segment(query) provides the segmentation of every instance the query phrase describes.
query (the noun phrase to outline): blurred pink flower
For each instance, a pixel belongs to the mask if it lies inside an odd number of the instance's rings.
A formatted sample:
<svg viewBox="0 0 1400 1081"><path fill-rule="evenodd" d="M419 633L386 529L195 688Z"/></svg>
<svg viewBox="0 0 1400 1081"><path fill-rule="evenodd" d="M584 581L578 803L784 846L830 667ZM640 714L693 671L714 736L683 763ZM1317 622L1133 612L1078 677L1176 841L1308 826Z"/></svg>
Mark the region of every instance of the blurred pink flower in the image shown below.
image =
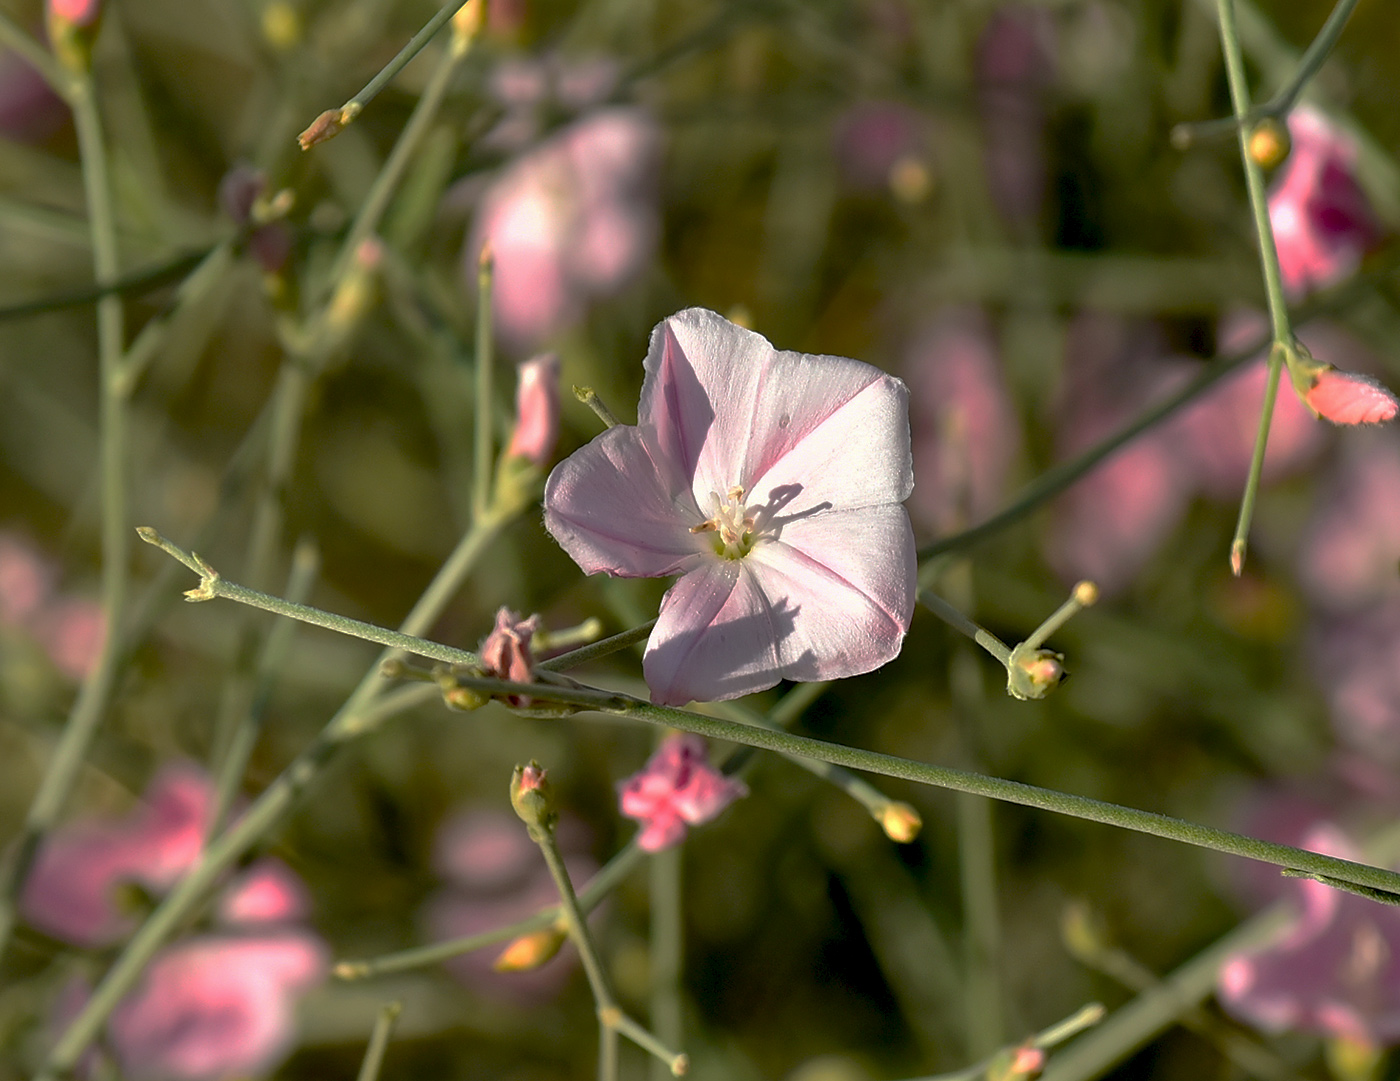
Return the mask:
<svg viewBox="0 0 1400 1081"><path fill-rule="evenodd" d="M553 354L544 354L519 365L516 407L516 423L505 452L507 456L524 458L541 468L548 463L553 454L558 434L560 406L559 397L559 358Z"/></svg>
<svg viewBox="0 0 1400 1081"><path fill-rule="evenodd" d="M581 317L589 301L618 292L642 269L653 253L660 227L653 188L660 150L659 128L641 109L614 107L599 110L568 127L515 162L483 196L473 235L463 254L473 282L481 245L489 242L495 258L494 307L497 330L508 347L521 350L533 347Z"/></svg>
<svg viewBox="0 0 1400 1081"><path fill-rule="evenodd" d="M1305 104L1295 107L1287 119L1293 148L1268 196L1269 210L1285 288L1293 298L1337 283L1357 270L1363 255L1380 240L1380 230L1367 198L1354 177L1357 150L1354 140L1317 109Z"/></svg>
<svg viewBox="0 0 1400 1081"><path fill-rule="evenodd" d="M87 26L96 20L101 11L101 0L47 0L47 7L52 16L62 19L76 26Z"/></svg>
<svg viewBox="0 0 1400 1081"><path fill-rule="evenodd" d="M310 914L310 900L299 876L280 860L274 857L264 857L249 867L228 887L220 898L216 909L218 922L227 925L250 925L291 922L304 919Z"/></svg>
<svg viewBox="0 0 1400 1081"><path fill-rule="evenodd" d="M163 768L152 781L142 804L121 821L83 820L53 831L45 838L23 887L20 904L25 920L41 931L82 947L108 946L120 940L134 928L135 920L118 906L118 888L131 883L158 895L168 889L197 859L212 810L213 790L208 778L194 765L177 763Z"/></svg>
<svg viewBox="0 0 1400 1081"><path fill-rule="evenodd" d="M992 200L1005 219L1014 226L1023 229L1034 224L1040 213L1046 185L1045 110L1043 99L1054 76L1053 24L1048 10L1022 3L1006 3L997 8L988 20L976 45L975 74L983 134L985 166Z"/></svg>
<svg viewBox="0 0 1400 1081"><path fill-rule="evenodd" d="M674 734L667 737L641 770L619 786L620 807L623 814L640 822L643 827L637 838L639 847L648 852L660 851L684 840L688 826L703 824L715 818L735 800L749 794L743 782L727 777L709 764L706 743L701 737L689 734Z"/></svg>
<svg viewBox="0 0 1400 1081"><path fill-rule="evenodd" d="M1099 465L1056 501L1055 516L1045 537L1046 559L1064 581L1093 580L1107 596L1126 587L1184 515L1192 494L1192 476L1176 422L1150 429ZM1076 317L1067 334L1065 388L1060 419L1062 458L1070 458L1115 432L1150 405L1177 389L1190 373L1185 363L1164 358L1149 326L1116 317L1086 312Z"/></svg>
<svg viewBox="0 0 1400 1081"><path fill-rule="evenodd" d="M59 671L73 680L82 680L97 661L103 647L106 630L105 618L98 601L77 597L63 597L49 604L36 620L35 635Z"/></svg>
<svg viewBox="0 0 1400 1081"><path fill-rule="evenodd" d="M108 1026L110 1043L125 1076L136 1081L212 1081L261 1075L271 1069L290 1049L295 1039L295 999L325 978L329 960L327 947L317 936L305 931L286 929L259 933L256 937L221 935L193 938L165 949L151 962L140 985L115 1008Z"/></svg>
<svg viewBox="0 0 1400 1081"><path fill-rule="evenodd" d="M903 369L910 387L913 460L917 482L908 505L914 520L935 533L946 533L982 520L1000 507L1006 475L1021 443L1017 418L1007 392L997 352L984 314L973 309L949 310L929 321L905 351Z"/></svg>
<svg viewBox="0 0 1400 1081"><path fill-rule="evenodd" d="M889 186L892 172L901 161L920 158L926 154L926 125L922 116L912 108L899 102L869 101L851 106L838 116L833 125L832 140L837 163L845 180L851 187L862 190L884 190Z"/></svg>
<svg viewBox="0 0 1400 1081"><path fill-rule="evenodd" d="M601 105L615 91L620 73L618 63L606 57L564 58L555 52L539 56L507 56L496 65L488 78L488 91L504 109L503 117L479 140L483 147L515 153L538 139L553 115L562 110L572 113Z"/></svg>
<svg viewBox="0 0 1400 1081"><path fill-rule="evenodd" d="M898 654L912 617L916 568L912 529L902 503L913 487L906 389L900 381L856 360L775 351L766 339L703 309L689 309L666 319L652 332L636 426L611 427L554 469L545 487L545 527L585 571L631 577L682 576L666 594L642 664L653 701L666 704L730 698L771 687L783 678L807 681L853 676L880 667Z"/></svg>
<svg viewBox="0 0 1400 1081"><path fill-rule="evenodd" d="M29 543L13 533L0 533L0 625L14 627L22 626L32 619L47 602L52 591L53 570Z"/></svg>
<svg viewBox="0 0 1400 1081"><path fill-rule="evenodd" d="M450 886L431 897L424 914L429 935L435 941L477 934L511 924L559 902L558 893L537 846L530 840L523 824L513 813L482 808L465 811L451 818L439 832L435 846L434 865ZM499 973L493 966L498 949L483 949L447 961L445 967L457 980L485 995L529 1003L552 997L562 989L576 967L577 955L567 946L562 954L534 969ZM581 889L598 870L597 862L586 852L587 836L577 821L564 817L555 829L574 888Z"/></svg>
<svg viewBox="0 0 1400 1081"><path fill-rule="evenodd" d="M1300 914L1273 944L1233 956L1220 970L1218 993L1222 1007L1237 1018L1271 1034L1296 1029L1380 1047L1400 1041L1400 910L1306 879L1294 879ZM1348 840L1335 828L1324 826L1312 831L1301 846L1308 849L1352 860L1360 858Z"/></svg>
<svg viewBox="0 0 1400 1081"><path fill-rule="evenodd" d="M1309 640L1310 661L1329 703L1334 731L1345 745L1393 767L1400 765L1400 594L1393 593L1386 599L1359 612L1320 620Z"/></svg>
<svg viewBox="0 0 1400 1081"><path fill-rule="evenodd" d="M1300 577L1313 602L1330 611L1355 609L1382 597L1400 597L1400 579L1395 571L1400 557L1400 436L1392 431L1357 434L1342 441L1337 462L1320 483L1317 507L1303 534L1300 550Z"/></svg>
<svg viewBox="0 0 1400 1081"><path fill-rule="evenodd" d="M1185 451L1190 457L1196 481L1206 493L1216 498L1238 499L1247 478L1267 381L1266 354L1262 352L1257 360L1250 361L1215 386L1181 414ZM1326 432L1284 382L1277 395L1264 466L1263 480L1272 481L1298 470L1319 452ZM1267 330L1267 321L1261 312L1238 310L1223 317L1218 334L1220 352L1227 353L1242 349ZM1333 330L1311 323L1300 330L1299 337L1322 357L1335 342Z"/></svg>
<svg viewBox="0 0 1400 1081"><path fill-rule="evenodd" d="M1394 420L1400 409L1400 403L1392 393L1371 376L1342 370L1329 365L1316 378L1311 388L1304 396L1304 403L1317 415L1336 424L1352 426L1380 424Z"/></svg>

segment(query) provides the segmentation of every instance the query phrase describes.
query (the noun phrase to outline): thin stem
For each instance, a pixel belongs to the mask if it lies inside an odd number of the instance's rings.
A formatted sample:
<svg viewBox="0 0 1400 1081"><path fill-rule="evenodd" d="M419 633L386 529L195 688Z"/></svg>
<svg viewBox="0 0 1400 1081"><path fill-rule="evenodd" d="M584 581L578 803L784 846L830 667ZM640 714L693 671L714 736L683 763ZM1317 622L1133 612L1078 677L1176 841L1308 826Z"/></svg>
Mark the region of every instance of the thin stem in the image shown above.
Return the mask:
<svg viewBox="0 0 1400 1081"><path fill-rule="evenodd" d="M622 650L647 639L657 620L652 620L636 627L591 644L543 661L536 664L536 669L551 671L563 671Z"/></svg>
<svg viewBox="0 0 1400 1081"><path fill-rule="evenodd" d="M562 915L579 954L594 997L600 1022L605 1027L617 1030L648 1052L665 1062L673 1074L684 1073L686 1057L660 1043L653 1035L627 1017L618 1006L609 986L599 955L575 893L551 827L538 828L531 826L528 833L541 850L560 895Z"/></svg>
<svg viewBox="0 0 1400 1081"><path fill-rule="evenodd" d="M545 929L560 922L563 908L557 904L545 908L524 919L500 928L431 945L401 951L366 960L346 960L335 965L333 973L338 979L351 980L374 978L437 964L463 954L511 940L525 934ZM633 841L618 851L577 895L579 906L586 914L591 912L648 856Z"/></svg>
<svg viewBox="0 0 1400 1081"><path fill-rule="evenodd" d="M492 317L494 262L489 243L483 245L478 262L478 294L475 351L475 415L472 505L474 516L480 516L490 504L494 446L493 431L493 401L494 349Z"/></svg>
<svg viewBox="0 0 1400 1081"><path fill-rule="evenodd" d="M1400 873L1254 838L1160 814L980 774L925 763L779 731L753 727L668 706L660 706L621 693L591 689L458 676L461 685L493 695L521 695L583 707L779 753L823 760L856 770L979 795L1109 825L1314 874L1327 875L1347 883L1400 895Z"/></svg>
<svg viewBox="0 0 1400 1081"><path fill-rule="evenodd" d="M210 836L216 835L222 828L235 799L262 728L273 690L286 659L297 622L283 615L276 622L266 637L253 674L251 701L233 729L227 745L217 761L215 813L211 817ZM300 603L310 592L319 568L319 555L313 543L306 541L297 546L286 591L288 602Z"/></svg>
<svg viewBox="0 0 1400 1081"><path fill-rule="evenodd" d="M1260 110L1265 115L1280 116L1289 112L1304 89L1320 68L1339 38L1359 0L1338 0L1329 16L1299 61L1297 70L1287 84Z"/></svg>
<svg viewBox="0 0 1400 1081"><path fill-rule="evenodd" d="M1257 238L1271 323L1273 346L1270 356L1267 387L1252 460L1230 553L1231 568L1237 576L1242 572L1255 498L1260 481L1284 350L1292 347L1294 341L1284 294L1278 255L1272 231L1262 170L1249 153L1249 131L1244 122L1250 110L1250 98L1235 16L1234 0L1218 0L1220 31L1234 113L1240 124L1238 141Z"/></svg>
<svg viewBox="0 0 1400 1081"><path fill-rule="evenodd" d="M973 621L963 613L931 590L921 590L918 596L918 600L952 627L972 639L1004 666L1008 666L1011 661L1012 650L991 633Z"/></svg>
<svg viewBox="0 0 1400 1081"><path fill-rule="evenodd" d="M71 1070L123 996L129 992L157 950L226 871L280 821L345 743L377 728L401 708L424 701L425 688L405 688L398 694L383 694L380 666L399 654L390 648L370 667L354 691L313 742L262 792L245 813L205 849L200 860L156 907L120 953L88 1001L58 1037L35 1081L56 1081L58 1075ZM486 548L515 514L515 508L505 508L473 524L405 619L399 632L411 636L421 635L435 621Z"/></svg>
<svg viewBox="0 0 1400 1081"><path fill-rule="evenodd" d="M37 72L54 92L70 104L76 93L74 77L57 62L49 51L37 40L25 31L4 11L0 11L0 44L10 49Z"/></svg>
<svg viewBox="0 0 1400 1081"><path fill-rule="evenodd" d="M591 386L574 386L572 390L576 399L593 411L602 423L609 429L617 426L621 423Z"/></svg>
<svg viewBox="0 0 1400 1081"><path fill-rule="evenodd" d="M1048 1049L1099 1023L1106 1013L1102 1004L1092 1003L1083 1007L1074 1014L1036 1035L1028 1042L1030 1046L1042 1049ZM988 1070L993 1064L995 1056L991 1056L971 1066L954 1072L928 1076L913 1081L977 1081L988 1076Z"/></svg>
<svg viewBox="0 0 1400 1081"><path fill-rule="evenodd" d="M650 938L649 966L650 984L650 1022L657 1037L663 1044L678 1046L682 1043L682 1016L681 981L683 962L682 876L683 866L682 847L677 845L653 854L649 864ZM654 1057L650 1062L653 1081L661 1081L669 1072L669 1065Z"/></svg>
<svg viewBox="0 0 1400 1081"><path fill-rule="evenodd" d="M341 114L357 115L429 42L468 0L449 0L392 59L355 95L341 107Z"/></svg>
<svg viewBox="0 0 1400 1081"><path fill-rule="evenodd" d="M351 272L361 244L374 233L404 172L413 153L428 130L458 67L470 50L471 38L454 33L447 51L438 64L353 220L328 279L327 295ZM458 0L451 0L405 50L421 39L425 41L463 4Z"/></svg>
<svg viewBox="0 0 1400 1081"><path fill-rule="evenodd" d="M127 605L130 540L128 521L128 422L126 397L121 388L120 371L125 330L122 300L109 292L97 304L97 322L99 351L102 602L105 631L98 657L84 679L68 715L64 729L27 812L21 835L0 875L0 957L4 952L15 924L17 897L43 838L57 818L72 789L96 729L108 707L122 662L121 631ZM71 80L69 97L78 138L96 281L107 286L118 276L119 258L104 136L94 83L86 71Z"/></svg>
<svg viewBox="0 0 1400 1081"><path fill-rule="evenodd" d="M0 307L0 322L96 303L106 296L140 293L180 280L207 258L212 249L176 256L163 264L131 272L108 283L52 292L34 299Z"/></svg>
<svg viewBox="0 0 1400 1081"><path fill-rule="evenodd" d="M357 1076L357 1081L377 1081L392 1032L402 1011L402 1005L398 1002L392 1002L381 1007Z"/></svg>
<svg viewBox="0 0 1400 1081"><path fill-rule="evenodd" d="M185 552L147 526L137 530L141 539L165 551L202 575L200 587L186 592L187 600L202 601L219 598L232 600L302 622L318 626L399 650L451 664L478 665L479 659L475 653L424 639L247 588L224 579L205 563L200 570L197 555Z"/></svg>
<svg viewBox="0 0 1400 1081"><path fill-rule="evenodd" d="M1273 940L1294 916L1289 905L1279 904L1249 920L1108 1017L1100 1026L1051 1058L1041 1081L1076 1081L1101 1076L1160 1034L1214 991L1221 966L1233 955Z"/></svg>
<svg viewBox="0 0 1400 1081"><path fill-rule="evenodd" d="M961 894L963 909L963 936L966 982L965 1018L969 1055L979 1057L990 1054L1004 1043L1002 1011L1002 983L1000 975L1000 922L996 882L992 801L961 792L955 798Z"/></svg>

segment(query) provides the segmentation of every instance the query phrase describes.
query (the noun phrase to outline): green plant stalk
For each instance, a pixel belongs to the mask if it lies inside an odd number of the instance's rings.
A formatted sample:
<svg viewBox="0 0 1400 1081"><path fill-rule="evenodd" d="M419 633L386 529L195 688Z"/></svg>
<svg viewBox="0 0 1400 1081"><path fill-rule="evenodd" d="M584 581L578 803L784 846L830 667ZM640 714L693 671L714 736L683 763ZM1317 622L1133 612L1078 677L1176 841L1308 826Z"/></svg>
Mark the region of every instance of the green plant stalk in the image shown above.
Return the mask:
<svg viewBox="0 0 1400 1081"><path fill-rule="evenodd" d="M377 228L412 155L427 132L458 68L470 51L471 40L454 34L447 51L441 59L355 216L334 264L325 288L318 294L321 301L328 297L352 270L361 243L369 238ZM405 50L421 39L425 42L463 3L451 0ZM430 26L433 31L424 36Z"/></svg>
<svg viewBox="0 0 1400 1081"><path fill-rule="evenodd" d="M1326 875L1347 886L1361 886L1400 896L1400 873L1254 838L1160 814L1008 780L823 741L787 732L752 727L668 706L660 706L620 693L593 689L458 676L460 685L492 695L524 695L622 716L787 755L815 758L856 770L979 795L1130 830L1296 870L1308 876Z"/></svg>
<svg viewBox="0 0 1400 1081"><path fill-rule="evenodd" d="M1074 1014L1039 1033L1027 1042L1030 1046L1042 1049L1049 1049L1099 1023L1107 1012L1101 1004L1092 1003L1080 1009ZM990 1056L972 1066L949 1073L928 1076L913 1081L976 1081L987 1078L989 1069L995 1064L996 1056Z"/></svg>
<svg viewBox="0 0 1400 1081"><path fill-rule="evenodd" d="M0 322L91 304L106 296L142 292L183 278L211 254L212 248L202 251L176 256L162 264L128 273L105 285L98 284L48 293L34 299L0 307Z"/></svg>
<svg viewBox="0 0 1400 1081"><path fill-rule="evenodd" d="M1250 110L1250 97L1235 16L1234 0L1217 0L1222 47L1235 117L1239 125L1238 140L1259 250L1270 317L1273 347L1270 352L1266 392L1252 459L1230 555L1232 569L1237 576L1242 571L1255 498L1259 486L1284 352L1293 348L1294 339L1283 289L1279 260L1272 231L1262 170L1249 153L1250 132L1245 122Z"/></svg>
<svg viewBox="0 0 1400 1081"><path fill-rule="evenodd" d="M382 1007L378 1015L357 1076L357 1081L377 1081L383 1065L383 1061L392 1032L402 1011L402 1005L398 1002L391 1002Z"/></svg>
<svg viewBox="0 0 1400 1081"><path fill-rule="evenodd" d="M54 1081L72 1068L99 1033L107 1017L136 981L159 947L174 933L219 878L282 818L344 744L379 727L394 711L378 708L383 685L379 672L383 663L399 654L392 648L384 652L312 743L271 783L240 818L206 848L199 862L166 896L128 942L80 1012L67 1025L50 1052L35 1081ZM400 633L418 637L435 621L483 552L521 508L504 506L472 525L401 625ZM393 697L394 704L425 701L424 688L412 687Z"/></svg>
<svg viewBox="0 0 1400 1081"><path fill-rule="evenodd" d="M131 550L128 517L128 416L120 378L124 333L124 313L120 296L108 293L97 304L99 364L102 587L102 610L106 630L98 658L83 680L53 754L27 812L19 841L0 875L0 957L4 952L15 925L18 895L44 835L57 819L70 793L97 728L110 703L122 660L120 637L126 611ZM91 74L86 72L74 78L69 99L76 127L91 237L95 276L99 285L108 285L117 278L119 267L115 221L101 118Z"/></svg>
<svg viewBox="0 0 1400 1081"><path fill-rule="evenodd" d="M673 1074L684 1073L686 1057L668 1048L653 1035L627 1017L616 1002L557 844L552 828L537 829L531 826L529 833L541 850L560 895L562 916L578 951L595 1000L598 1017L602 1028L616 1030L665 1063ZM616 1050L605 1031L600 1031L600 1078L616 1078Z"/></svg>
<svg viewBox="0 0 1400 1081"><path fill-rule="evenodd" d="M657 620L651 620L636 627L571 651L565 654L539 662L535 666L537 670L558 671L579 666L592 660L617 652L630 646L646 640Z"/></svg>
<svg viewBox="0 0 1400 1081"><path fill-rule="evenodd" d="M965 1020L968 1054L976 1059L991 1054L1005 1042L1002 1012L1001 945L999 908L996 883L993 803L986 798L959 792L955 798L959 861L959 878L963 912L963 937L966 987Z"/></svg>
<svg viewBox="0 0 1400 1081"><path fill-rule="evenodd" d="M334 966L333 973L338 979L351 980L375 978L437 964L463 954L512 940L523 935L559 924L562 914L561 905L552 905L508 926L427 946L394 952L374 959L341 961ZM586 913L590 913L648 856L633 841L617 852L577 895L579 906Z"/></svg>
<svg viewBox="0 0 1400 1081"><path fill-rule="evenodd" d="M1290 905L1280 904L1260 913L1194 957L1158 983L1109 1016L1102 1024L1051 1058L1040 1081L1084 1081L1101 1076L1171 1026L1214 991L1220 967L1234 954L1270 942L1294 918Z"/></svg>
<svg viewBox="0 0 1400 1081"><path fill-rule="evenodd" d="M653 855L649 863L650 942L649 959L650 990L649 1007L651 1028L659 1041L666 1046L681 1046L683 1041L681 984L683 968L683 958L682 877L683 867L682 846L674 845ZM650 1073L653 1081L663 1081L670 1073L669 1065L654 1057L650 1062Z"/></svg>
<svg viewBox="0 0 1400 1081"><path fill-rule="evenodd" d="M474 516L478 516L490 505L492 476L494 472L493 405L494 360L492 311L494 272L493 258L488 246L479 254L477 313L475 337L475 419L474 432L472 505Z"/></svg>
<svg viewBox="0 0 1400 1081"><path fill-rule="evenodd" d="M341 112L356 115L410 62L465 4L468 0L449 0L403 47L358 93L341 107Z"/></svg>
<svg viewBox="0 0 1400 1081"><path fill-rule="evenodd" d="M5 11L0 11L0 45L7 47L33 68L56 94L71 104L75 94L75 79L36 39L26 32Z"/></svg>
<svg viewBox="0 0 1400 1081"><path fill-rule="evenodd" d="M261 654L257 661L252 695L246 710L236 721L226 746L219 748L220 756L215 762L216 789L215 812L211 817L209 835L214 837L221 831L241 785L247 766L261 731L273 690L287 657L297 621L285 616L278 618L264 640ZM309 594L319 568L319 555L314 545L306 541L297 546L286 591L289 602L298 603Z"/></svg>
<svg viewBox="0 0 1400 1081"><path fill-rule="evenodd" d="M1307 85L1316 74L1336 43L1359 0L1339 0L1299 62L1297 70L1287 85L1280 90L1267 104L1257 111L1263 115L1280 116L1289 112Z"/></svg>

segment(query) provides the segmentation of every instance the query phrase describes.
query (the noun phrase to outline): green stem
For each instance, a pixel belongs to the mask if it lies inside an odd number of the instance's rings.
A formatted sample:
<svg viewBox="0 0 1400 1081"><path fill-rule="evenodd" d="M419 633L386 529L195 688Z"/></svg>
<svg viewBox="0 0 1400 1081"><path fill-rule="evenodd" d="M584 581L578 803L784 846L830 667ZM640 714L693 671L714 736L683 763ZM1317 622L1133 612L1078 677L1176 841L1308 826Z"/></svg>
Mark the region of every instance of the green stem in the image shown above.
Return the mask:
<svg viewBox="0 0 1400 1081"><path fill-rule="evenodd" d="M458 67L469 51L470 40L454 34L451 44L439 62L353 220L322 293L322 298L330 295L352 270L361 244L374 233L417 146L428 130ZM463 4L458 0L452 0L406 48L405 52L422 38L424 42Z"/></svg>
<svg viewBox="0 0 1400 1081"><path fill-rule="evenodd" d="M131 272L108 283L52 292L32 300L0 307L0 322L91 304L109 296L143 292L180 280L210 255L212 249L176 256L164 264Z"/></svg>
<svg viewBox="0 0 1400 1081"><path fill-rule="evenodd" d="M55 93L70 104L76 93L74 78L39 41L22 29L7 13L0 11L0 43L15 53L38 73Z"/></svg>
<svg viewBox="0 0 1400 1081"><path fill-rule="evenodd" d="M410 62L465 4L468 0L449 0L392 59L353 97L342 106L341 112L356 115Z"/></svg>
<svg viewBox="0 0 1400 1081"><path fill-rule="evenodd" d="M856 770L974 794L1143 833L1315 875L1326 875L1346 883L1400 895L1400 873L1254 838L1160 814L1012 781L828 742L783 731L752 727L668 706L659 706L621 693L591 689L458 676L461 685L493 695L521 695L578 706L782 754L819 759Z"/></svg>
<svg viewBox="0 0 1400 1081"><path fill-rule="evenodd" d="M651 620L636 627L591 644L543 661L535 665L537 669L549 671L563 671L619 651L647 639L657 620Z"/></svg>
<svg viewBox="0 0 1400 1081"><path fill-rule="evenodd" d="M1231 568L1236 575L1242 572L1255 497L1259 486L1284 350L1292 347L1294 340L1283 290L1279 260L1273 236L1262 170L1249 153L1249 130L1244 122L1250 111L1250 97L1235 16L1234 0L1218 0L1220 32L1234 114L1239 125L1238 141L1258 244L1271 323L1273 346L1271 353L1264 407L1261 413L1254 451L1230 553Z"/></svg>
<svg viewBox="0 0 1400 1081"><path fill-rule="evenodd" d="M52 827L71 791L93 737L111 699L122 660L120 640L127 603L130 544L128 520L128 416L119 378L124 336L124 316L121 298L109 292L98 302L97 321L99 351L102 603L105 632L97 660L82 682L55 750L28 810L21 835L0 875L0 957L4 952L14 928L18 895L45 833ZM88 72L74 78L70 98L78 140L92 245L95 277L99 285L108 285L117 278L119 267L115 222L102 125L94 84Z"/></svg>
<svg viewBox="0 0 1400 1081"><path fill-rule="evenodd" d="M961 896L963 907L963 934L966 987L965 1016L969 1055L979 1057L993 1053L1004 1041L1002 1010L1002 982L1000 974L1000 922L995 869L993 805L988 799L959 792L955 799L957 826Z"/></svg>
<svg viewBox="0 0 1400 1081"><path fill-rule="evenodd" d="M367 960L352 960L339 962L333 969L335 977L345 980L369 979L438 964L463 954L512 940L522 935L547 928L558 923L562 915L561 905L553 905L515 923L485 932L430 945L396 952ZM615 854L578 894L578 903L585 914L592 911L648 856L632 841Z"/></svg>
<svg viewBox="0 0 1400 1081"><path fill-rule="evenodd" d="M683 964L682 873L683 868L682 847L677 845L653 854L649 866L650 947L649 958L651 1026L657 1038L665 1045L680 1046L683 1040L681 986ZM669 1064L657 1057L650 1062L653 1081L662 1081L669 1073Z"/></svg>
<svg viewBox="0 0 1400 1081"><path fill-rule="evenodd" d="M398 1002L393 1002L381 1007L357 1076L357 1081L377 1081L392 1032L402 1011L402 1005Z"/></svg>
<svg viewBox="0 0 1400 1081"><path fill-rule="evenodd" d="M413 686L385 695L379 668L399 653L390 648L372 665L350 696L317 736L226 831L210 843L197 864L156 907L120 953L88 1001L61 1033L38 1075L37 1081L55 1081L59 1075L72 1069L123 996L130 991L157 950L226 871L279 822L345 743L375 729L401 708L425 701L427 688ZM419 636L436 620L478 559L514 515L505 509L473 524L403 622L400 634Z"/></svg>
<svg viewBox="0 0 1400 1081"><path fill-rule="evenodd" d="M472 504L474 515L479 516L490 505L494 447L493 432L493 388L494 362L492 308L494 270L493 259L489 246L483 246L478 262L478 295L475 349L475 413Z"/></svg>
<svg viewBox="0 0 1400 1081"><path fill-rule="evenodd" d="M1265 115L1281 116L1289 112L1304 89L1320 68L1336 43L1359 0L1338 0L1322 27L1300 60L1296 72L1286 85L1260 110Z"/></svg>
<svg viewBox="0 0 1400 1081"><path fill-rule="evenodd" d="M991 633L977 624L955 607L931 590L921 590L918 596L918 601L955 629L973 640L996 659L1004 666L1008 666L1011 660L1012 650Z"/></svg>

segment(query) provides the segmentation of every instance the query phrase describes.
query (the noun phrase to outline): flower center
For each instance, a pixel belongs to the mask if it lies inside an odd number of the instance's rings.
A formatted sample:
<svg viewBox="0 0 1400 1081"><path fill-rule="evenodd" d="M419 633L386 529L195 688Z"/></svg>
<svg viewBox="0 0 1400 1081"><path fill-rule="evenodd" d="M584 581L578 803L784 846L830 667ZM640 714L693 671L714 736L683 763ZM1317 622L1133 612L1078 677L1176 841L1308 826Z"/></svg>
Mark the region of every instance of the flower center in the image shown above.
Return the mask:
<svg viewBox="0 0 1400 1081"><path fill-rule="evenodd" d="M744 504L745 489L740 486L728 488L727 497L722 499L719 493L712 491L710 495L712 516L689 530L693 534L714 534L710 541L716 554L726 559L738 559L748 554L763 533L756 523L756 514Z"/></svg>

